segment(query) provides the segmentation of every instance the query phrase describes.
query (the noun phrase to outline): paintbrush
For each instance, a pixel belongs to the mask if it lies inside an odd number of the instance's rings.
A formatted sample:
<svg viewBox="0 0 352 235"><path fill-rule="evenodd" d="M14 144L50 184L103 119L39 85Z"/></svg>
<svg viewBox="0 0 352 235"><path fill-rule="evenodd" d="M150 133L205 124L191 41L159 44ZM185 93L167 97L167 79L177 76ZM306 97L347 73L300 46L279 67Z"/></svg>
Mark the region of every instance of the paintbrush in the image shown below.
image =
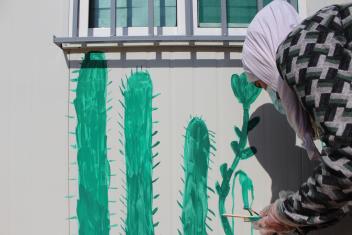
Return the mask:
<svg viewBox="0 0 352 235"><path fill-rule="evenodd" d="M258 215L252 216L247 216L235 214L223 214L222 216L228 217L235 218L243 219L245 223L246 222L255 222L261 219L262 217Z"/></svg>

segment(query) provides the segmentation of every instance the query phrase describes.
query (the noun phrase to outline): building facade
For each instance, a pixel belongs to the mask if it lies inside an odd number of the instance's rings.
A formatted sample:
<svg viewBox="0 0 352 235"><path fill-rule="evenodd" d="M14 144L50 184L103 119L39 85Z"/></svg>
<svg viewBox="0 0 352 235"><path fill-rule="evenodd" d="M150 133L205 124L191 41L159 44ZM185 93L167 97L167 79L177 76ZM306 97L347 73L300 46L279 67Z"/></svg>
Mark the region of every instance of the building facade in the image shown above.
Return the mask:
<svg viewBox="0 0 352 235"><path fill-rule="evenodd" d="M299 186L310 174L314 166L307 158L283 116L275 111L267 94L247 84L241 66L241 50L247 27L255 13L271 1L181 0L79 0L22 2L5 0L0 5L0 23L3 35L1 42L3 71L1 99L3 106L1 143L2 147L1 182L3 190L1 194L0 234L80 234L257 234L246 221L222 218L223 212L247 215L250 210L259 210L277 198L280 190L297 190ZM349 1L289 0L303 19L326 5ZM314 234L348 234L349 218L334 227ZM232 174L225 175L232 166ZM246 125L252 126L247 134Z"/></svg>

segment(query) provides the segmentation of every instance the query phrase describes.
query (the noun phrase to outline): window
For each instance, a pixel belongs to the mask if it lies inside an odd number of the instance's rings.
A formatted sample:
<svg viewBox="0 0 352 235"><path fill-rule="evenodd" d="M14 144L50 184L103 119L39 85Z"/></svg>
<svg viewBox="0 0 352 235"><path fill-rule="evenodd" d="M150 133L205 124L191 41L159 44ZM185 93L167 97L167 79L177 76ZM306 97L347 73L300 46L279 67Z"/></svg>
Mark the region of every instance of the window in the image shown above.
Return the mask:
<svg viewBox="0 0 352 235"><path fill-rule="evenodd" d="M227 19L228 27L245 27L249 24L256 14L258 9L257 0L227 0ZM221 0L198 0L198 27L221 27ZM298 9L298 0L293 0L295 1L289 1ZM263 4L264 6L270 3L273 0L263 0Z"/></svg>
<svg viewBox="0 0 352 235"><path fill-rule="evenodd" d="M257 9L271 2L273 0L162 0L153 0L154 5L154 9L149 9L150 0L70 0L70 8L71 8L69 32L71 37L91 37L90 40L93 41L92 37L102 40L106 40L103 37L112 37L108 41L129 40L128 36L151 36L155 37L168 36L177 36L161 39L167 41L178 40L182 40L181 36L196 36L191 40L211 40L206 37L222 37L222 40L228 40L230 36L234 41L239 40L246 35L246 28L257 12ZM225 10L227 18L227 27L221 24L222 14ZM154 20L153 25L149 25L150 14L153 10ZM303 4L301 7L301 17L305 17L305 8ZM287 0L297 8L297 0ZM221 9L221 3L226 3L227 9ZM115 22L110 20L115 14ZM121 36L127 37L119 39L113 37L120 37ZM111 6L116 7L112 12ZM131 38L131 40L140 40Z"/></svg>
<svg viewBox="0 0 352 235"><path fill-rule="evenodd" d="M116 0L116 27L148 27L148 0ZM89 28L110 28L110 16L111 0L89 0ZM154 26L163 27L176 27L176 11L176 0L154 0Z"/></svg>

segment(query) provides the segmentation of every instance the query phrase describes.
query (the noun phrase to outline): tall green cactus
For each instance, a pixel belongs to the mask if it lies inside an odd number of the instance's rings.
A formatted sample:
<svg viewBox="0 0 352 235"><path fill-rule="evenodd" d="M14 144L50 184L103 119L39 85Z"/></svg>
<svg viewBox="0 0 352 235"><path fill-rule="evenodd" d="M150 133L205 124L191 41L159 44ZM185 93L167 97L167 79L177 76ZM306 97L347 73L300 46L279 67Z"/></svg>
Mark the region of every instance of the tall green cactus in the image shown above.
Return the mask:
<svg viewBox="0 0 352 235"><path fill-rule="evenodd" d="M207 235L206 227L207 229L212 230L210 226L207 224L208 212L208 173L210 157L210 150L211 148L215 149L211 143L211 140L209 136L209 132L205 123L202 119L195 117L190 121L186 130L184 149L184 164L183 168L185 177L184 182L184 190L182 194L183 198L183 202L179 204L182 209L182 213L181 220L183 228L183 235ZM182 234L180 230L178 234Z"/></svg>
<svg viewBox="0 0 352 235"><path fill-rule="evenodd" d="M110 230L110 224L108 204L108 190L110 182L110 168L107 156L106 117L106 97L107 75L107 66L104 53L92 52L86 54L81 67L77 81L76 99L74 100L74 104L77 115L76 137L78 154L77 158L79 173L79 198L77 202L77 216L79 223L79 235L108 235Z"/></svg>
<svg viewBox="0 0 352 235"><path fill-rule="evenodd" d="M241 160L245 160L251 158L257 151L255 147L247 147L248 132L252 130L259 122L258 116L250 120L249 111L252 103L256 100L262 90L255 87L252 83L248 82L246 75L243 73L239 76L236 74L232 75L231 80L231 86L234 94L238 100L242 104L243 112L243 122L241 130L235 126L234 130L238 137L239 141L232 141L231 146L234 153L235 157L230 167L225 163L220 166L220 170L222 178L222 183L216 182L216 190L219 196L218 203L222 226L226 235L234 235L234 225L231 226L227 217L223 216L226 212L225 205L226 199L230 191L230 185L231 179L237 167ZM245 187L250 186L250 181L242 177L242 189ZM248 207L248 195L246 199L246 194L243 194L243 199L246 207ZM248 210L251 208L244 208Z"/></svg>
<svg viewBox="0 0 352 235"><path fill-rule="evenodd" d="M159 223L153 223L153 216L156 212L158 208L153 208L153 201L158 195L153 197L153 184L158 179L152 180L153 170L160 163L153 164L153 150L160 142L153 143L152 138L158 132L153 132L153 127L152 112L157 109L152 107L153 93L153 86L150 74L146 71L137 71L132 73L127 80L127 88L122 80L121 92L124 97L124 102L121 102L124 112L124 152L126 164L126 195L127 217L125 223L125 231L127 235L138 235L136 234L150 235L154 234L154 228Z"/></svg>

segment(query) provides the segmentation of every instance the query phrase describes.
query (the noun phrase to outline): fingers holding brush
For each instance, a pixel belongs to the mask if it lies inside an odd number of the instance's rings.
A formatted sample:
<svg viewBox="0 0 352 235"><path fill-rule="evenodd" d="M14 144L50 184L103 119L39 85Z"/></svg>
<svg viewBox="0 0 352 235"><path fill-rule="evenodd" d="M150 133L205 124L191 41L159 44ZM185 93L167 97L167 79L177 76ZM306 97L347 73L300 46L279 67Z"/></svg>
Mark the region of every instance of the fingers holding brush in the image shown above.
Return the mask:
<svg viewBox="0 0 352 235"><path fill-rule="evenodd" d="M288 234L294 231L297 227L287 221L287 219L282 218L280 214L278 212L278 205L279 201L274 202L276 203L270 205L267 207L260 213L261 219L255 222L253 222L254 228L259 231L261 235L267 235L284 234Z"/></svg>

